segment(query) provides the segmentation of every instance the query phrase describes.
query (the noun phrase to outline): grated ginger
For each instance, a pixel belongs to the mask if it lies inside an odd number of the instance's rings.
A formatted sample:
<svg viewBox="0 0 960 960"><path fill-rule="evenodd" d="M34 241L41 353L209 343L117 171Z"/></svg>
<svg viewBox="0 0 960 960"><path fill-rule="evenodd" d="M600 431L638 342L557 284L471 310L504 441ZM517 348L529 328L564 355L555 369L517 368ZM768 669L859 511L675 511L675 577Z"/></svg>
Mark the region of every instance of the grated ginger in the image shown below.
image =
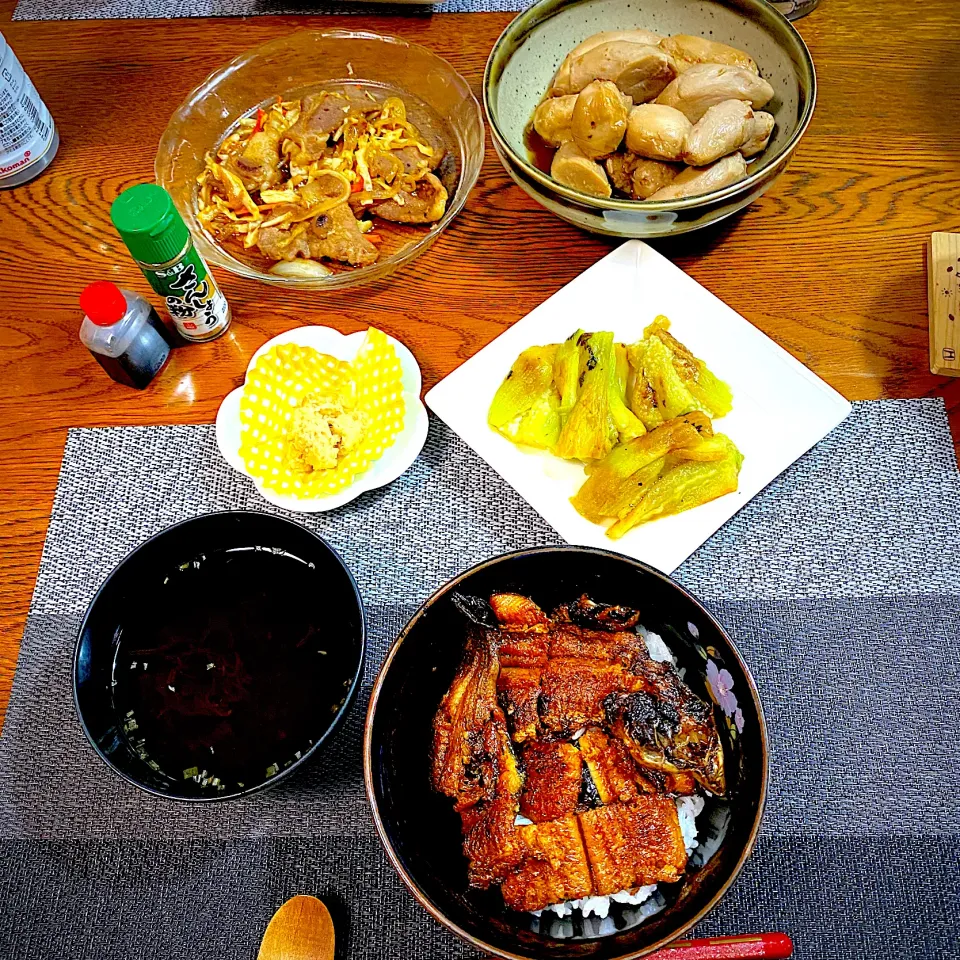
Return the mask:
<svg viewBox="0 0 960 960"><path fill-rule="evenodd" d="M316 470L327 470L334 469L341 457L361 444L367 424L364 412L348 410L341 400L314 393L305 396L300 404L293 412L290 431L287 439L291 469L306 473Z"/></svg>

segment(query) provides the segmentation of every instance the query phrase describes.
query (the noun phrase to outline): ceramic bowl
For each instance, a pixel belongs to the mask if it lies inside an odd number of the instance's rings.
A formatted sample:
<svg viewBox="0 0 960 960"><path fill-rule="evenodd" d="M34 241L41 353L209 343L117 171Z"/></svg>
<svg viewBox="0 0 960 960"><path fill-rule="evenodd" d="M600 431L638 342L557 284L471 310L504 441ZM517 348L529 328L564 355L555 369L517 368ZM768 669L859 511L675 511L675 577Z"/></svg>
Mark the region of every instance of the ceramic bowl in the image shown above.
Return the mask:
<svg viewBox="0 0 960 960"><path fill-rule="evenodd" d="M200 516L168 528L136 548L111 572L90 604L79 631L74 660L74 699L81 725L94 750L109 767L127 781L157 796L194 802L217 801L246 795L275 785L310 760L339 729L355 701L363 668L366 632L362 602L353 577L336 552L320 537L292 521L262 513L236 511ZM299 669L306 680L288 685L271 680L294 645L312 656L314 643L323 646L322 673ZM293 610L288 591L300 590L310 597L336 599L325 604L322 623L304 625L300 609ZM215 770L226 776L227 765L254 769L239 782L214 783ZM197 765L196 777L156 761L167 757ZM212 566L226 586L220 591L202 590L211 580L204 567ZM231 758L206 753L206 743L230 746ZM131 682L147 684L148 695L130 699ZM217 730L226 722L238 724L227 744ZM172 724L158 722L158 715L180 714ZM163 705L145 710L158 692ZM236 637L247 630L243 644Z"/></svg>
<svg viewBox="0 0 960 960"><path fill-rule="evenodd" d="M332 290L355 286L383 278L424 252L460 211L476 181L484 155L484 133L481 109L467 82L447 62L425 48L402 39L368 32L340 30L320 31L303 30L265 43L244 53L208 76L175 111L160 142L155 163L156 181L170 192L205 260L235 274L292 289ZM296 98L329 83L363 82L400 92L443 129L456 167L456 182L443 217L397 251L366 267L342 270L322 278L277 277L235 257L206 232L196 218L197 176L203 172L205 155L218 145L242 117L282 96L286 99Z"/></svg>
<svg viewBox="0 0 960 960"><path fill-rule="evenodd" d="M591 232L620 237L646 238L681 234L712 224L738 211L760 196L784 170L813 115L816 93L815 71L809 51L794 27L765 0L646 0L640 5L631 0L541 0L519 15L505 30L493 48L486 67L482 92L494 146L506 170L520 187L545 208L565 220ZM561 185L532 163L523 135L560 62L573 47L595 32L642 27L664 35L685 34L702 35L749 51L776 92L766 110L774 114L777 126L769 146L749 167L748 176L740 182L702 196L657 202L594 197Z"/></svg>
<svg viewBox="0 0 960 960"><path fill-rule="evenodd" d="M261 496L270 503L293 512L308 513L330 511L350 502L365 492L386 485L399 477L413 464L425 444L429 424L427 412L420 398L421 382L420 369L412 353L399 341L390 337L401 365L405 411L403 429L383 455L342 491L327 497L308 499L282 495L264 487L260 480L251 476L239 454L241 439L240 403L243 388L232 391L223 401L217 415L216 432L218 447L225 460L236 470L252 479ZM263 354L276 345L294 343L348 361L353 360L366 335L362 330L346 336L331 327L312 325L288 331L268 341L255 352L248 365L249 373Z"/></svg>
<svg viewBox="0 0 960 960"><path fill-rule="evenodd" d="M477 948L502 958L588 958L618 960L643 956L673 940L699 921L729 889L753 848L763 810L767 780L767 746L763 713L752 675L731 639L696 599L667 576L639 562L603 550L568 546L539 548L501 556L474 567L443 586L422 605L395 641L374 685L367 716L364 749L365 784L379 836L393 865L418 901L441 923ZM451 599L454 592L482 597L504 590L526 594L547 610L587 593L598 601L637 607L644 627L660 634L670 647L695 694L712 703L724 751L728 782L727 797L710 799L697 821L701 841L681 882L660 885L653 899L637 908L615 903L611 911L613 931L594 917L558 920L545 911L541 919L507 910L497 887L484 891L469 888L459 820L450 799L431 790L429 775L433 717L462 657L468 624Z"/></svg>

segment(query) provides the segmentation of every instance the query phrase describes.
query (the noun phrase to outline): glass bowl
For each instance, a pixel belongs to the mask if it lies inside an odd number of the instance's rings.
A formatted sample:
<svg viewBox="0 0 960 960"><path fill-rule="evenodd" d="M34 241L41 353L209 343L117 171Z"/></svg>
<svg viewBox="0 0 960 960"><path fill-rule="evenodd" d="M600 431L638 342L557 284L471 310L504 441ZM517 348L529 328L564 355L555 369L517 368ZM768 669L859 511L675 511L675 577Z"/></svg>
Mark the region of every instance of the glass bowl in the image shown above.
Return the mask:
<svg viewBox="0 0 960 960"><path fill-rule="evenodd" d="M561 218L591 232L626 238L650 238L684 233L710 225L740 210L761 195L783 171L812 117L816 98L816 77L811 55L796 29L765 0L647 0L640 6L633 0L539 0L511 22L497 41L488 60L483 83L483 96L495 150L510 176L530 197ZM768 148L750 166L747 178L708 194L676 200L642 201L591 196L560 184L532 163L523 138L531 118L563 57L577 44L595 32L642 27L665 35L682 33L705 36L749 51L776 92L773 100L764 109L774 114L777 124Z"/></svg>
<svg viewBox="0 0 960 960"><path fill-rule="evenodd" d="M460 211L478 177L484 154L484 133L481 109L467 82L445 61L425 48L398 38L360 31L333 30L327 31L299 31L251 49L220 68L194 89L174 113L160 141L155 166L156 181L169 191L206 261L237 275L285 287L310 290L341 289L380 279L421 254ZM239 259L215 241L199 223L196 214L197 178L204 169L204 158L244 115L274 100L278 94L290 99L326 84L359 82L388 88L426 108L432 120L442 122L457 166L457 180L443 217L397 251L366 267L344 269L322 278L278 277Z"/></svg>

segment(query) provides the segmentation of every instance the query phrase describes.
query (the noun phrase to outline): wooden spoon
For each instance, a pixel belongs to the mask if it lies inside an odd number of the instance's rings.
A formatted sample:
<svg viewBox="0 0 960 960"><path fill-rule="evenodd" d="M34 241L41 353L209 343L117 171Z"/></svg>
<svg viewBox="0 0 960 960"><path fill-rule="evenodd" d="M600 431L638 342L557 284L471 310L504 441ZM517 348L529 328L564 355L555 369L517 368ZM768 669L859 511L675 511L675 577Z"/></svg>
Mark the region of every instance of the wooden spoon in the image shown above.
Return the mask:
<svg viewBox="0 0 960 960"><path fill-rule="evenodd" d="M265 932L258 955L258 960L334 960L335 934L332 918L326 906L318 899L312 896L299 895L287 900L274 914Z"/></svg>

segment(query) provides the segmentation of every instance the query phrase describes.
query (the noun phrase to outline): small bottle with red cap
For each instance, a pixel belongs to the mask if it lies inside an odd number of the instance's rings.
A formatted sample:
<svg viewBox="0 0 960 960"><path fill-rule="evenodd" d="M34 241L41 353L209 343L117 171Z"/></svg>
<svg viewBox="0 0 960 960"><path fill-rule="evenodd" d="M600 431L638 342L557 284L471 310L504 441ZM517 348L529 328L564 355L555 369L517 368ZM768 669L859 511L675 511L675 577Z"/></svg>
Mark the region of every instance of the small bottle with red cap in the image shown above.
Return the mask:
<svg viewBox="0 0 960 960"><path fill-rule="evenodd" d="M154 308L142 297L134 292L122 290L109 281L98 281L89 285L80 295L80 305L85 315L80 330L80 339L111 378L120 383L143 390L164 366L175 343L173 336L167 329Z"/></svg>

